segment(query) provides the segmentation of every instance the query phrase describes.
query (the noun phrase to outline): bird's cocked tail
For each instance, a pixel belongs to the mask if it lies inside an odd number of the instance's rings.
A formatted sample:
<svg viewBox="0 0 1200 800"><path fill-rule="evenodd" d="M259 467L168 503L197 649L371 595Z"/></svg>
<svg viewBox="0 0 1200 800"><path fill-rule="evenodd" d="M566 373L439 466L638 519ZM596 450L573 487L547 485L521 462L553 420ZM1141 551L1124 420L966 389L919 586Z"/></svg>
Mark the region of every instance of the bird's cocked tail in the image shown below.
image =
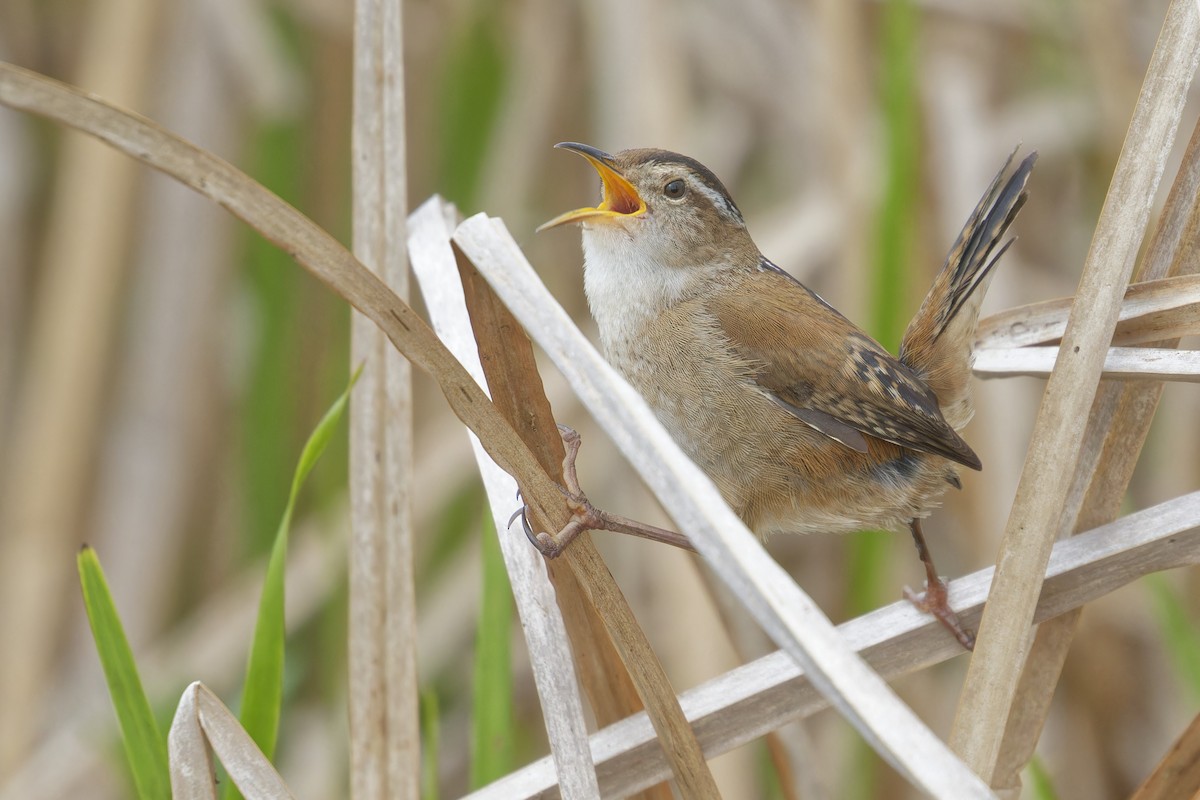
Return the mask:
<svg viewBox="0 0 1200 800"><path fill-rule="evenodd" d="M1016 153L1015 149L993 180L964 226L919 310L907 329L901 345L900 359L923 377L937 396L943 416L957 431L971 419L973 411L969 387L973 345L980 307L995 264L1015 239L1000 242L1027 198L1025 187L1037 157L1037 152L1030 153L1005 180Z"/></svg>

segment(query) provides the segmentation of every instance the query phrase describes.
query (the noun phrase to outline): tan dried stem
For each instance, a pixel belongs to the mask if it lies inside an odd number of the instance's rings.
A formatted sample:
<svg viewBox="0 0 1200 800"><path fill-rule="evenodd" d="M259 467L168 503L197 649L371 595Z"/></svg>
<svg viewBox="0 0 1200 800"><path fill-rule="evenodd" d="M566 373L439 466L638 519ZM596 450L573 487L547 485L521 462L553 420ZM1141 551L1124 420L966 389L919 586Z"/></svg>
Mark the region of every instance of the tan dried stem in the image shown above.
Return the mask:
<svg viewBox="0 0 1200 800"><path fill-rule="evenodd" d="M366 365L359 385L351 397L350 472L352 535L350 552L349 691L351 797L363 800L414 800L419 797L420 753L412 519L411 508L413 461L411 374L410 363L389 348L379 328L363 315L354 314L351 332L352 365ZM352 151L354 253L401 298L408 297L404 91L401 0L358 0L355 5L354 89Z"/></svg>

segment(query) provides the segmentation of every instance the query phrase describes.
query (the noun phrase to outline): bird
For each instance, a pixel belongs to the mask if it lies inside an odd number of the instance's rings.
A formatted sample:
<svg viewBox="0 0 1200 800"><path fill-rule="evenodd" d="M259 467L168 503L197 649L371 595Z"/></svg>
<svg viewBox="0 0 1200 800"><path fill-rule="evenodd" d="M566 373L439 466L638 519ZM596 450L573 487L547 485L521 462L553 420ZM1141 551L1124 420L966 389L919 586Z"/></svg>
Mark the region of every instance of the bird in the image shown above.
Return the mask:
<svg viewBox="0 0 1200 800"><path fill-rule="evenodd" d="M753 240L742 213L714 171L691 157L653 147L609 153L585 144L565 141L555 146L584 157L600 175L601 203L561 214L538 228L542 231L572 222L581 225L584 289L605 358L637 389L678 444L714 482L723 497L751 531L763 538L775 533L846 533L867 529L910 530L928 578L924 597L905 590L910 600L942 622L968 650L975 641L949 606L946 587L925 544L921 524L949 487L960 488L959 468L981 470L981 461L959 432L973 416L971 389L972 349L980 306L998 260L1015 240L1004 237L1027 198L1026 185L1038 154L1030 153L1013 169L1014 150L975 206L906 332L895 356L821 297L763 254Z"/></svg>

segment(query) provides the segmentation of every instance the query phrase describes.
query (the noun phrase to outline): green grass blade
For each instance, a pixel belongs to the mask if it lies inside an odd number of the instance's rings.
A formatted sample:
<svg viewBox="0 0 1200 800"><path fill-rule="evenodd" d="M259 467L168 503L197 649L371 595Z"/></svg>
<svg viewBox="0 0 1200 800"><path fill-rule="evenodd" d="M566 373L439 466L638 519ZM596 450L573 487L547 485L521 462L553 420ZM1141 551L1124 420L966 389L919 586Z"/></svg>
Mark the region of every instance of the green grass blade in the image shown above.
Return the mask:
<svg viewBox="0 0 1200 800"><path fill-rule="evenodd" d="M327 411L306 442L295 470L288 498L272 549L259 607L253 640L248 661L239 720L267 758L274 756L282 701L285 645L285 591L284 580L289 529L295 505L301 486L330 441L344 413L350 393L361 372L360 366L343 392ZM225 787L224 795L227 799L241 796L230 781Z"/></svg>
<svg viewBox="0 0 1200 800"><path fill-rule="evenodd" d="M483 580L482 603L476 646L474 673L472 756L470 767L470 785L473 790L509 773L513 767L513 707L510 650L510 637L513 613L513 600L497 537L490 521L485 515L483 538Z"/></svg>
<svg viewBox="0 0 1200 800"><path fill-rule="evenodd" d="M135 662L98 558L91 548L85 546L76 557L84 602L96 647L122 733L123 744L138 796L144 800L156 800L171 796L167 746L158 726L142 686Z"/></svg>
<svg viewBox="0 0 1200 800"><path fill-rule="evenodd" d="M257 501L244 504L244 556L258 558L270 547L269 536L278 520L277 511L285 496L279 477L291 469L291 453L303 430L300 406L289 396L303 379L296 349L302 324L303 289L306 278L293 268L290 256L251 231L246 232L243 279L257 327L241 408L241 483L247 495ZM306 158L303 127L299 121L264 122L251 136L248 156L254 176L293 205L303 207L303 180ZM287 37L285 24L275 28Z"/></svg>

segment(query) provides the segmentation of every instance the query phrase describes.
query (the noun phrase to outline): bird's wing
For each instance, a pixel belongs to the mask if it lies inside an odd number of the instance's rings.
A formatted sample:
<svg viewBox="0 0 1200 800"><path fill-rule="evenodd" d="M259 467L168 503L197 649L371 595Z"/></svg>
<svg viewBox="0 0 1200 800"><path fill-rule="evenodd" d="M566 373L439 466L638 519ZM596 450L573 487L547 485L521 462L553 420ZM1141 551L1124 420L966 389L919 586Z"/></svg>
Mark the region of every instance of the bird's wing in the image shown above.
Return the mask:
<svg viewBox="0 0 1200 800"><path fill-rule="evenodd" d="M977 470L982 465L976 455L943 418L935 395L912 371L815 294L766 261L752 278L756 291L727 291L715 293L705 304L740 359L747 364L748 379L803 423L861 453L867 450L864 434L914 450L937 454Z"/></svg>

